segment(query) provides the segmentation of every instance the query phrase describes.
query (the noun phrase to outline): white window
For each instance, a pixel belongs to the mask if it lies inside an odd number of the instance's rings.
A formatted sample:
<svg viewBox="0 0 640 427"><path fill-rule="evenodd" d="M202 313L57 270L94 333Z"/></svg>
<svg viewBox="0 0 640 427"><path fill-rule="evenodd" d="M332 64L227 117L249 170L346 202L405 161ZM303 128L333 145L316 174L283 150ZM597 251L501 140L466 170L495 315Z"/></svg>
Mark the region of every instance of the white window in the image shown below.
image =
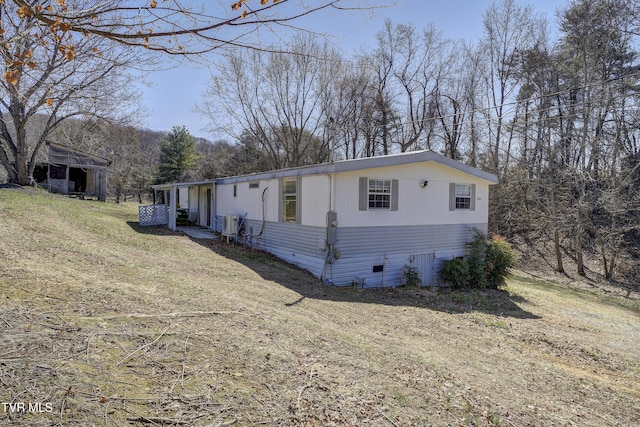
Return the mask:
<svg viewBox="0 0 640 427"><path fill-rule="evenodd" d="M464 184L450 183L449 200L449 211L464 210L475 211L475 202L476 184Z"/></svg>
<svg viewBox="0 0 640 427"><path fill-rule="evenodd" d="M368 205L369 209L390 209L391 205L391 179L369 179L368 188Z"/></svg>
<svg viewBox="0 0 640 427"><path fill-rule="evenodd" d="M471 209L471 185L465 184L456 184L455 189L455 205L456 209Z"/></svg>
<svg viewBox="0 0 640 427"><path fill-rule="evenodd" d="M388 179L361 177L359 179L359 211L374 210L383 210L398 211L398 191L399 185L397 179Z"/></svg>
<svg viewBox="0 0 640 427"><path fill-rule="evenodd" d="M283 205L282 209L283 215L283 221L288 222L297 222L297 212L298 194L297 189L298 185L298 181L295 177L294 179L286 179L282 181L283 185L283 193L282 197Z"/></svg>

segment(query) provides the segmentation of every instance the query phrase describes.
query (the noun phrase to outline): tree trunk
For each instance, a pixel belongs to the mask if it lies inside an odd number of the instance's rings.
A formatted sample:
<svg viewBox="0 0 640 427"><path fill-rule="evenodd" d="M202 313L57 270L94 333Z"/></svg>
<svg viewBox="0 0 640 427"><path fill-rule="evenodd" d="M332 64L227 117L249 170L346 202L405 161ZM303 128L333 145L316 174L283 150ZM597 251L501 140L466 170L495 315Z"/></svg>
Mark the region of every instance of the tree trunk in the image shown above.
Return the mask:
<svg viewBox="0 0 640 427"><path fill-rule="evenodd" d="M557 266L556 271L562 273L564 273L564 269L562 256L560 244L560 234L557 228L555 228L554 231L554 248L556 256Z"/></svg>
<svg viewBox="0 0 640 427"><path fill-rule="evenodd" d="M581 237L577 235L576 240L576 249L577 269L577 273L581 276L586 276L586 274L584 268L583 254L582 247Z"/></svg>
<svg viewBox="0 0 640 427"><path fill-rule="evenodd" d="M383 109L382 114L382 134L383 152L384 156L389 154L388 131L388 114L386 110L387 109Z"/></svg>
<svg viewBox="0 0 640 427"><path fill-rule="evenodd" d="M22 186L25 186L29 184L28 167L27 169L25 148L24 144L19 143L18 149L16 153L16 160L15 164L17 181L16 183Z"/></svg>

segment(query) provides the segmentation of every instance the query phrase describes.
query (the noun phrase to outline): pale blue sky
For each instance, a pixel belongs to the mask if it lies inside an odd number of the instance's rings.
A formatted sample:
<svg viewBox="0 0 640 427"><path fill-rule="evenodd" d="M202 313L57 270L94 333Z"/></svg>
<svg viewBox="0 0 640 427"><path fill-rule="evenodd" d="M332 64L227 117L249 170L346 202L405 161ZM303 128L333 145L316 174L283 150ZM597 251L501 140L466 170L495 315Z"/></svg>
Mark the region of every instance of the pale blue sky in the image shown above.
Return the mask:
<svg viewBox="0 0 640 427"><path fill-rule="evenodd" d="M390 19L394 24L411 23L419 29L425 28L431 23L448 38L474 41L481 37L483 32L483 15L494 0L364 0L370 4L377 5L395 2L394 6L381 8L371 12L350 12L322 11L310 16L300 23L306 28L326 34L331 42L344 51L346 56L353 52L372 49L375 45L375 36L383 27L385 19ZM151 87L141 87L142 102L148 111L148 115L143 127L158 131L168 131L174 126L186 126L192 135L211 139L215 136L207 134L204 129L207 123L202 117L193 111L194 106L199 103L210 76L208 68L185 62L170 69L149 74L149 79L156 83ZM535 11L547 17L552 27L556 26L556 10L567 6L569 0L515 0L520 5L532 5ZM221 59L218 55L213 54L205 58L201 61L211 63Z"/></svg>

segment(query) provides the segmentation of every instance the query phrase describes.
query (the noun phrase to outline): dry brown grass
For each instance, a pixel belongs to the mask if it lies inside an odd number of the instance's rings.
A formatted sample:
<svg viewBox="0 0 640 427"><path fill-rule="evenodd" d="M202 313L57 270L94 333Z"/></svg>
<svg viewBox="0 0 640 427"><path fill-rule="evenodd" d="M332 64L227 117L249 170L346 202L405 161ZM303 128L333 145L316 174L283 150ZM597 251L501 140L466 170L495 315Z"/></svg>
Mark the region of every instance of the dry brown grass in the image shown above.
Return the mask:
<svg viewBox="0 0 640 427"><path fill-rule="evenodd" d="M0 402L49 404L41 413L0 410L0 425L196 425L201 426L303 425L370 426L447 425L574 425L585 426L634 425L640 417L640 324L638 300L589 292L529 279L513 279L506 290L469 293L402 289L380 290L342 289L323 286L313 277L264 254L221 243L198 241L162 229L137 227L135 206L73 200L22 190L1 189L0 202Z"/></svg>

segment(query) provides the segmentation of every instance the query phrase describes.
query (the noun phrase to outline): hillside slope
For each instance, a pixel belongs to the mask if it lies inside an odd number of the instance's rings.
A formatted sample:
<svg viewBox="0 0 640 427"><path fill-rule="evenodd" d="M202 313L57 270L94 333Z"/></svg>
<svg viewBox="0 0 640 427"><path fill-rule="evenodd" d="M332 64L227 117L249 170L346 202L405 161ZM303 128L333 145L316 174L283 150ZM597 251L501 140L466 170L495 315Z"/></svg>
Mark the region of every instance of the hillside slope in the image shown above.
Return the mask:
<svg viewBox="0 0 640 427"><path fill-rule="evenodd" d="M640 417L640 310L636 301L568 289L560 285L514 278L506 290L468 293L404 289L378 290L340 289L323 286L313 277L264 254L221 243L197 241L161 228L139 228L135 206L74 200L26 190L0 188L0 403L0 425L238 425L391 425L578 425L585 426L633 425Z"/></svg>

